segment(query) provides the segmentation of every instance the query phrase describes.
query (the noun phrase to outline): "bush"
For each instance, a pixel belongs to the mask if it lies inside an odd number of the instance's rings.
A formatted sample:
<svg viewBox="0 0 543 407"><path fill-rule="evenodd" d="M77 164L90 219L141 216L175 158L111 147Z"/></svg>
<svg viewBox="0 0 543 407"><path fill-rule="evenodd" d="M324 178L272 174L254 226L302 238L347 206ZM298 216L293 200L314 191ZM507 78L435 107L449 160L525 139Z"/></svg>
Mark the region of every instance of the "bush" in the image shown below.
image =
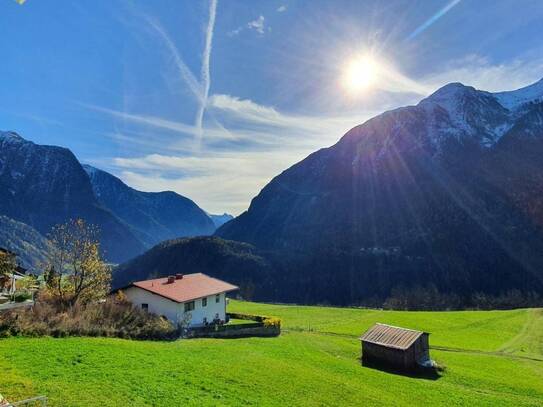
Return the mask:
<svg viewBox="0 0 543 407"><path fill-rule="evenodd" d="M248 314L234 313L229 313L226 315L230 318L244 320L250 320L258 322L263 324L263 326L268 327L274 326L275 327L280 327L281 323L280 318L267 316L252 315Z"/></svg>
<svg viewBox="0 0 543 407"><path fill-rule="evenodd" d="M174 339L178 337L177 329L168 321L162 318L133 307L127 302L117 301L113 298L101 303L92 303L85 305L77 304L66 309L62 308L49 298L41 296L32 308L18 309L0 314L0 336L51 336L55 337L76 336L92 336L115 337L131 339Z"/></svg>
<svg viewBox="0 0 543 407"><path fill-rule="evenodd" d="M13 297L13 301L19 303L24 302L28 300L32 299L32 294L28 292L16 292Z"/></svg>
<svg viewBox="0 0 543 407"><path fill-rule="evenodd" d="M279 318L275 317L265 317L263 321L265 327L272 327L270 326L276 327L280 327L281 323L281 321Z"/></svg>

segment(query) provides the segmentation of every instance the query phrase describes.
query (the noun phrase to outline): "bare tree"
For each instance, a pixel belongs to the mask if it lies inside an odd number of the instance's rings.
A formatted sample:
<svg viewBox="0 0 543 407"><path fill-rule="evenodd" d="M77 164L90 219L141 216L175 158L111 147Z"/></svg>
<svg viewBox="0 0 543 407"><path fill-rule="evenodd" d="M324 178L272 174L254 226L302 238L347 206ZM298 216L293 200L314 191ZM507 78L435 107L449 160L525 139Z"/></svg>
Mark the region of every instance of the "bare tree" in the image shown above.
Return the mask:
<svg viewBox="0 0 543 407"><path fill-rule="evenodd" d="M62 305L74 305L79 301L86 302L103 298L109 291L111 276L111 270L102 259L99 252L98 229L94 226L86 224L81 218L54 227L49 237L52 245L49 255L49 264L47 268L45 279L49 291Z"/></svg>

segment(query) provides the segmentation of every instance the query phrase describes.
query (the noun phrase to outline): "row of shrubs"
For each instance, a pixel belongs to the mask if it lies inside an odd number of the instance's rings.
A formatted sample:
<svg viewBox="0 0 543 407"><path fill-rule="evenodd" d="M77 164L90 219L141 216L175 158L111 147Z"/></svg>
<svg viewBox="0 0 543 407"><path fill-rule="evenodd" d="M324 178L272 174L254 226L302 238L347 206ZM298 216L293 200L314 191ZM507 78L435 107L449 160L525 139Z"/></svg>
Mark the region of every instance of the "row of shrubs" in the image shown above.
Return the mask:
<svg viewBox="0 0 543 407"><path fill-rule="evenodd" d="M237 313L227 313L227 316L232 319L249 320L258 322L263 324L263 326L270 327L275 327L280 328L281 324L280 318L268 316L263 316L247 314Z"/></svg>
<svg viewBox="0 0 543 407"><path fill-rule="evenodd" d="M483 293L478 293L462 297L457 294L440 292L435 285L430 284L426 286L418 286L407 288L401 287L397 287L393 289L389 298L381 305L377 302L363 304L372 307L381 307L385 309L402 310L422 310L426 311L441 310L452 310L475 309L484 310L503 309L530 308L543 306L543 297L535 292L529 292L513 289L498 295L491 295Z"/></svg>
<svg viewBox="0 0 543 407"><path fill-rule="evenodd" d="M150 339L161 340L174 339L179 336L178 329L168 321L162 318L131 306L128 302L114 298L110 298L100 303L79 304L66 308L61 308L51 299L41 295L36 302L34 306L0 313L0 337L21 335L34 337L43 336L63 337L70 336L92 336L115 337L131 339Z"/></svg>

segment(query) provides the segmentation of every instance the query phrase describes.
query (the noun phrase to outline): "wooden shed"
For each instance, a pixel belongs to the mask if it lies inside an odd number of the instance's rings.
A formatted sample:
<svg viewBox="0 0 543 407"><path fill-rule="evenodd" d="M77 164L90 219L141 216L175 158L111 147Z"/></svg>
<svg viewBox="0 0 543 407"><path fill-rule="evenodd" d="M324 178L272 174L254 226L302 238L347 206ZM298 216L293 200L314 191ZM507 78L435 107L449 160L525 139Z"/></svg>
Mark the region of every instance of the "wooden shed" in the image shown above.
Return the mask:
<svg viewBox="0 0 543 407"><path fill-rule="evenodd" d="M378 323L363 334L360 339L362 344L362 363L372 365L383 365L404 370L413 370L421 366L427 366L431 362L429 352L429 333Z"/></svg>

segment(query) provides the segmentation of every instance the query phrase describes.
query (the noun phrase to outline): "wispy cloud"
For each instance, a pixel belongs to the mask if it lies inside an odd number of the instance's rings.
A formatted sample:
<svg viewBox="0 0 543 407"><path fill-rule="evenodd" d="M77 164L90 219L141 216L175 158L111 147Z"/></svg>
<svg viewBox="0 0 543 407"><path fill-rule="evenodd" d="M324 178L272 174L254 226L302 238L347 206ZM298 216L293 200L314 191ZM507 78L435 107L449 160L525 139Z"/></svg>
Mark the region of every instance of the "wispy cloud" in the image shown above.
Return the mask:
<svg viewBox="0 0 543 407"><path fill-rule="evenodd" d="M331 116L320 115L310 116L281 113L272 107L260 105L252 101L227 95L212 95L209 100L208 107L215 115L220 117L224 123L219 126L214 123L209 123L201 129L181 122L150 115L137 114L86 104L80 104L84 107L102 113L107 114L124 122L147 127L157 130L164 130L183 135L198 135L201 131L204 135L207 143L226 142L252 143L253 149L260 144L268 148L272 145L284 147L295 145L316 148L331 143L350 128L368 118L378 111L352 113L341 116L337 115ZM181 139L177 143L170 145L170 148L188 143L191 140ZM283 143L285 139L290 139L288 146ZM182 150L188 150L187 145Z"/></svg>
<svg viewBox="0 0 543 407"><path fill-rule="evenodd" d="M286 11L287 10L287 6L285 5L281 5L281 6L277 8L277 12L281 13Z"/></svg>
<svg viewBox="0 0 543 407"><path fill-rule="evenodd" d="M247 207L248 202L255 195L277 174L300 159L298 152L277 151L248 152L250 153L231 152L219 154L205 154L198 156L176 156L155 154L134 158L118 158L114 160L113 165L114 172L130 185L136 188L149 191L173 190L189 197L209 211L214 212L226 212L238 214Z"/></svg>
<svg viewBox="0 0 543 407"><path fill-rule="evenodd" d="M246 29L248 30L252 30L256 31L259 35L265 34L266 30L271 31L271 27L266 27L265 18L262 14L254 20L250 21L246 24L238 27L232 30L227 33L228 36L236 36Z"/></svg>
<svg viewBox="0 0 543 407"><path fill-rule="evenodd" d="M190 139L165 137L160 131L192 134L198 130L194 127L156 117L124 113L115 110L92 107L94 109L135 125L143 125L151 128L142 131L152 134L155 146L151 151L161 152L136 156L118 157L97 160L94 164L114 172L130 185L148 191L169 189L190 197L209 211L228 211L237 214L246 208L252 197L277 174L318 149L335 143L347 130L371 117L376 112L363 112L340 116L308 116L283 113L272 107L226 95L213 95L209 101L209 110L221 118L222 128L204 123L203 131L205 147L198 151L190 151ZM110 136L124 143L131 140L131 135L116 132ZM224 142L229 143L227 148L219 148Z"/></svg>
<svg viewBox="0 0 543 407"><path fill-rule="evenodd" d="M225 116L230 122L234 122L238 126L247 126L253 124L269 127L270 132L277 130L279 128L288 130L290 135L297 134L301 132L313 133L317 135L327 134L331 132L336 134L331 137L337 137L339 132L344 131L366 119L374 112L363 112L341 115L325 116L327 115L312 116L281 113L273 107L261 105L247 99L241 99L233 96L221 94L211 96L209 103L209 108L217 110L219 115Z"/></svg>
<svg viewBox="0 0 543 407"><path fill-rule="evenodd" d="M436 89L450 82L461 82L467 85L473 86L479 89L494 92L494 91L513 90L526 86L535 82L543 77L543 58L517 59L504 63L493 64L489 59L478 55L469 55L454 61L451 61L441 68L439 72L425 76L421 81L430 89Z"/></svg>
<svg viewBox="0 0 543 407"><path fill-rule="evenodd" d="M265 26L265 20L264 16L260 15L258 18L248 23L247 26L249 29L253 29L260 34L264 34Z"/></svg>

